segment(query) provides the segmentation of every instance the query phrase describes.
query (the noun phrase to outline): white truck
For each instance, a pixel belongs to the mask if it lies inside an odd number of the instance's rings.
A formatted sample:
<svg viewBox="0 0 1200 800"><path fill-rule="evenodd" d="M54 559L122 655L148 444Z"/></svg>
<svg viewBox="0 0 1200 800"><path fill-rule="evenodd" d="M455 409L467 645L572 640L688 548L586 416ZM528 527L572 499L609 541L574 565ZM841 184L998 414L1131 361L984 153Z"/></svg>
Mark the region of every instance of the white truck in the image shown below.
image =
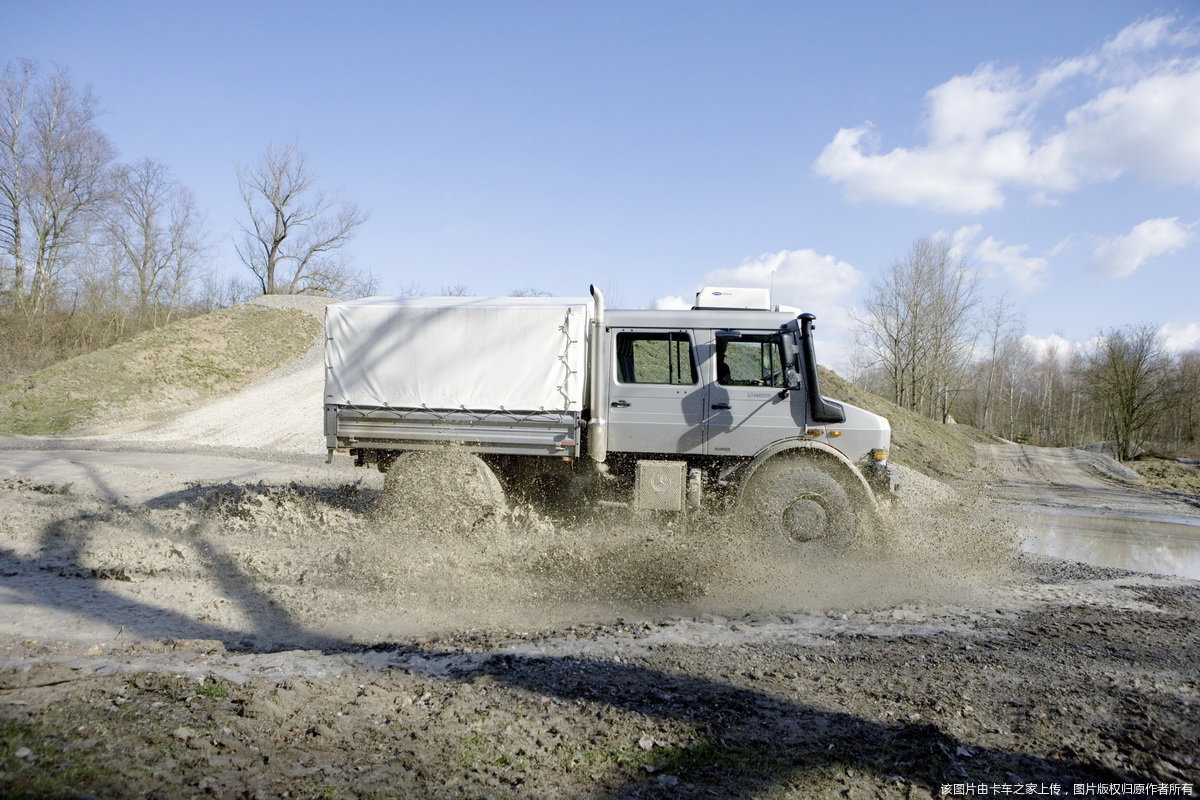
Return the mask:
<svg viewBox="0 0 1200 800"><path fill-rule="evenodd" d="M711 287L701 291L692 310L606 310L602 293L593 286L590 298L374 297L327 306L325 428L329 453L350 453L357 465L389 470L399 459L450 446L472 458L495 492L559 504L623 504L638 510L687 513L702 508L736 515L745 526L782 542L840 547L852 541L896 483L887 462L891 426L883 417L821 395L813 344L813 315L771 309L768 290Z"/></svg>

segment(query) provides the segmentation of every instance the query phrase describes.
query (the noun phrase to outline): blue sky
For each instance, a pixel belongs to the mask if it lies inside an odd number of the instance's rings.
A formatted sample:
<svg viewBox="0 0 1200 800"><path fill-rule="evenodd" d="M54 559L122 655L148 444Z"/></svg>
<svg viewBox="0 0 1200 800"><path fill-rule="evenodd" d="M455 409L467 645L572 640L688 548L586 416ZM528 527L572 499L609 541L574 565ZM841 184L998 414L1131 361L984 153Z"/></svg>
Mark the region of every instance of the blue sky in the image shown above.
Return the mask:
<svg viewBox="0 0 1200 800"><path fill-rule="evenodd" d="M234 172L274 142L298 142L326 188L360 204L372 216L348 251L356 265L375 272L385 293L462 283L476 294L506 294L521 286L577 296L595 281L628 308L688 298L701 284L775 284L776 300L815 312L832 356L847 337L847 316L874 277L921 236L949 236L983 272L987 295L1004 295L1024 313L1030 336L1082 341L1115 324L1158 323L1176 349L1200 344L1200 9L1195 3L1081 2L428 2L422 3L0 2L0 62L19 57L68 68L76 84L92 86L104 111L100 123L124 159L160 158L194 193L207 218L216 269L240 270L232 242L240 211Z"/></svg>

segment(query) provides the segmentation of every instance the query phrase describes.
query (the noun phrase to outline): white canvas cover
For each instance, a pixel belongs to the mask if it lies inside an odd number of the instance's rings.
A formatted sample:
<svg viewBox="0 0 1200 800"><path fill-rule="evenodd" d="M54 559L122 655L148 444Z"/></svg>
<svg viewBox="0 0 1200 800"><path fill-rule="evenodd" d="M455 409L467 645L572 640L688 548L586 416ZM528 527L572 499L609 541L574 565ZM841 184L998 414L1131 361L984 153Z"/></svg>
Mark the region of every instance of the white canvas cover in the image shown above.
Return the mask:
<svg viewBox="0 0 1200 800"><path fill-rule="evenodd" d="M588 298L371 297L326 307L326 404L364 407L577 412L582 411L587 334L591 303Z"/></svg>

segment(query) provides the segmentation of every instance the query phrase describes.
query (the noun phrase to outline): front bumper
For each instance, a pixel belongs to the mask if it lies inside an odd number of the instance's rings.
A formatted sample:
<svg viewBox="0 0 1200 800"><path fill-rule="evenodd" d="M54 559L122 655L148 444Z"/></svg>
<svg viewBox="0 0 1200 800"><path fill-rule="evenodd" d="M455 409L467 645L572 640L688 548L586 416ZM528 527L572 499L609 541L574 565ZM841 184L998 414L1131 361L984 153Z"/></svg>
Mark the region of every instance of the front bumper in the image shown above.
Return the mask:
<svg viewBox="0 0 1200 800"><path fill-rule="evenodd" d="M897 496L899 492L899 479L898 472L885 461L878 461L872 460L864 466L863 472L868 483L878 498L883 499L891 499Z"/></svg>

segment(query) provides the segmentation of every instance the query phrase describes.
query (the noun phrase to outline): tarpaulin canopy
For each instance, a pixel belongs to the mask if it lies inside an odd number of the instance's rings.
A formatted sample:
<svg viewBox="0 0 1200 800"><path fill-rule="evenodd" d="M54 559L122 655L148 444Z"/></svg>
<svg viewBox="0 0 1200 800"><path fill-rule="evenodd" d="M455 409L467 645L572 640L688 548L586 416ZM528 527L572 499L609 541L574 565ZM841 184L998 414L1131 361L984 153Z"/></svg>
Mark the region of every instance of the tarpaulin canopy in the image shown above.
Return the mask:
<svg viewBox="0 0 1200 800"><path fill-rule="evenodd" d="M326 404L361 407L580 412L583 406L587 326L592 302L586 298L371 297L326 307Z"/></svg>

